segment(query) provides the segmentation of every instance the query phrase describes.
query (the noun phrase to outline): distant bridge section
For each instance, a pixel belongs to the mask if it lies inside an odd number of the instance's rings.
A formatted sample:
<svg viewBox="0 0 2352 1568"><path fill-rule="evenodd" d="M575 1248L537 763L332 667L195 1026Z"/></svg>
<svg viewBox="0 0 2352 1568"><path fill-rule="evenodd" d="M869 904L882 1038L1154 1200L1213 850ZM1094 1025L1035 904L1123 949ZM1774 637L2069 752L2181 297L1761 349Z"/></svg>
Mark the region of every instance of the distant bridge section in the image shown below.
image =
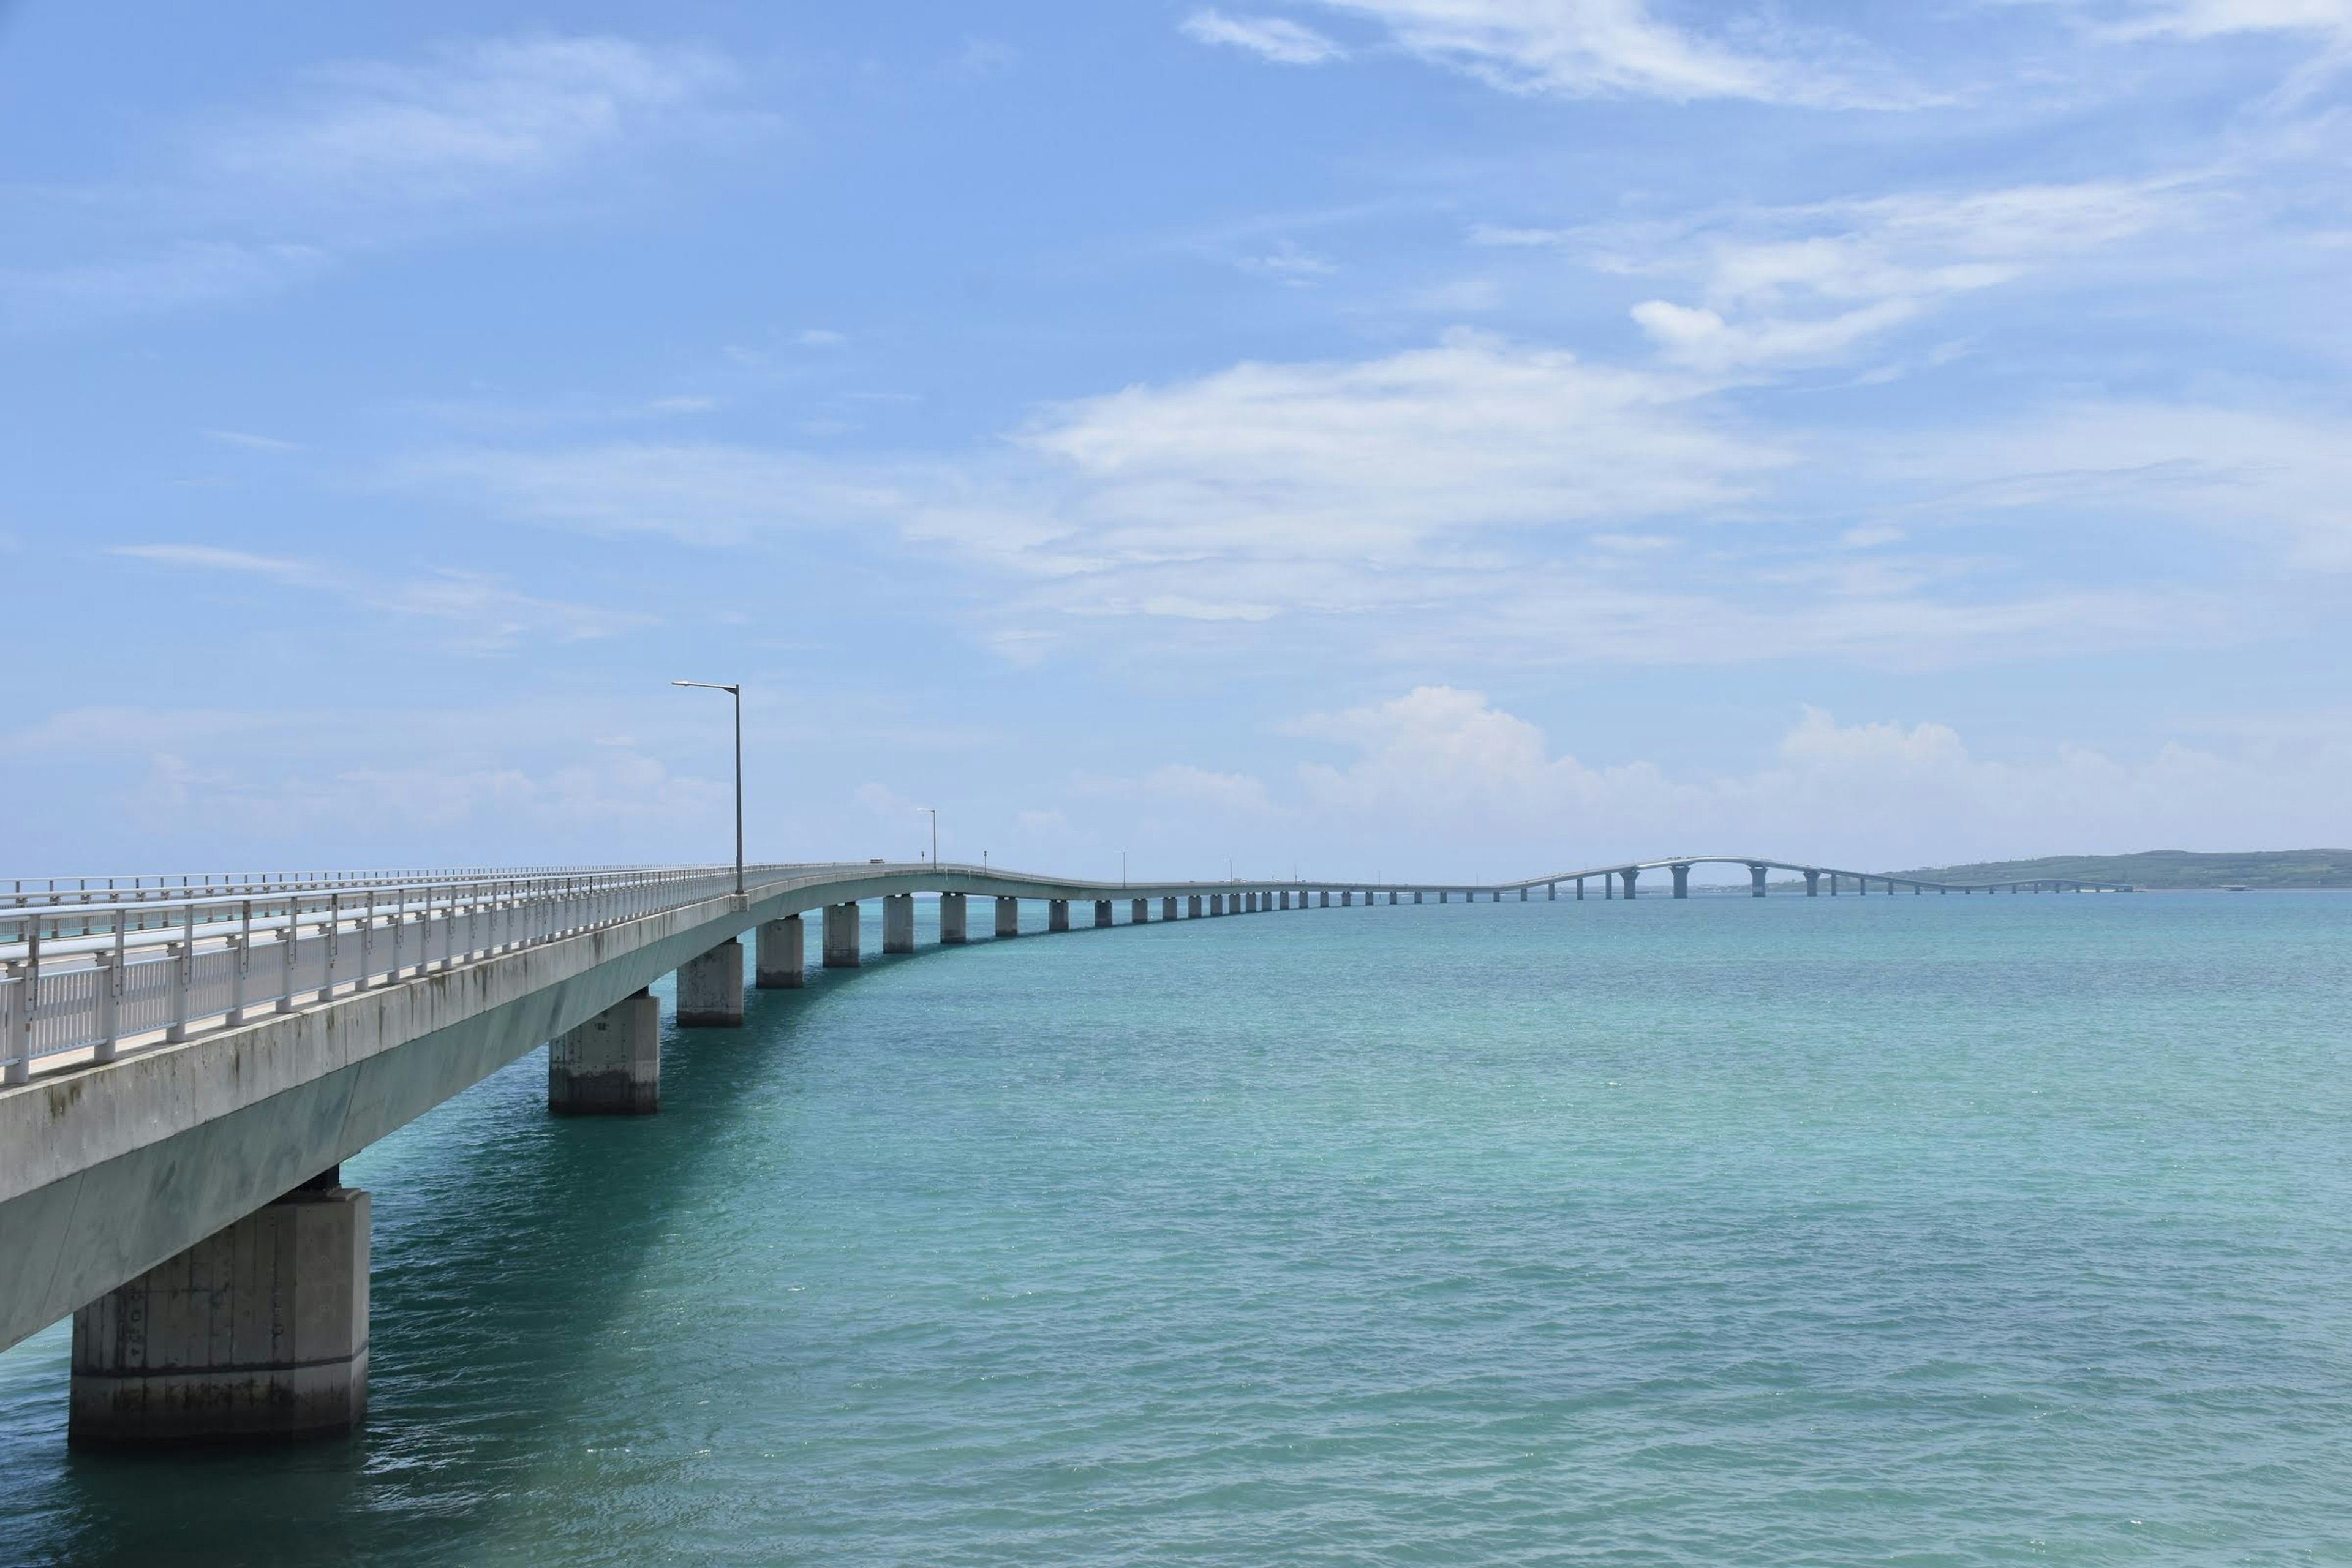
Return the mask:
<svg viewBox="0 0 2352 1568"><path fill-rule="evenodd" d="M1642 872L1666 869L1680 898L1698 864L1747 865L1758 897L1773 869L1799 872L1809 891L2085 891L2103 885L2063 880L1958 887L1740 856L1684 856L1488 884L1281 880L1113 883L923 861L783 866L729 867L503 868L297 876L21 879L0 890L0 1348L71 1313L75 1320L70 1438L80 1444L150 1444L340 1432L362 1417L367 1381L369 1194L340 1185L339 1163L528 1052L549 1044L549 1110L559 1115L647 1113L658 1108L660 1027L651 984L675 973L679 1027L739 1027L745 1018L745 934L752 935L754 988L802 986L810 948L803 915L822 914L815 951L826 968L861 963L861 901L880 900L883 952L916 951L915 896L937 895L940 946L967 942L971 899L992 900L994 936L1021 936L1024 900L1045 902L1046 931L1068 931L1076 905L1097 928L1300 909L1561 894L1636 897Z"/></svg>

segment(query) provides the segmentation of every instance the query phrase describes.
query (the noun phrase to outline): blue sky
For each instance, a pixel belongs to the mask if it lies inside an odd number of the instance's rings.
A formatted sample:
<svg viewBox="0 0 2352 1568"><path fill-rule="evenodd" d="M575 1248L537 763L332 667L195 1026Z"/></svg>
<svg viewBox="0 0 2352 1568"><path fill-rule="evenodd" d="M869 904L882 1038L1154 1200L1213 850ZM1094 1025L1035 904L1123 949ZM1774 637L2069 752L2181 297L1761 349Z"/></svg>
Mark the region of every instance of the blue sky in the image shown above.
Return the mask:
<svg viewBox="0 0 2352 1568"><path fill-rule="evenodd" d="M11 871L711 858L727 851L726 700L667 679L745 680L751 853L799 859L912 854L939 805L946 854L1055 868L1466 877L1718 847L1887 868L2011 853L2345 843L2352 469L2347 106L2352 0L1792 0L1767 9L1654 0L1308 0L1281 5L743 5L75 6L37 1L0 13L1 563L15 674L0 736Z"/></svg>

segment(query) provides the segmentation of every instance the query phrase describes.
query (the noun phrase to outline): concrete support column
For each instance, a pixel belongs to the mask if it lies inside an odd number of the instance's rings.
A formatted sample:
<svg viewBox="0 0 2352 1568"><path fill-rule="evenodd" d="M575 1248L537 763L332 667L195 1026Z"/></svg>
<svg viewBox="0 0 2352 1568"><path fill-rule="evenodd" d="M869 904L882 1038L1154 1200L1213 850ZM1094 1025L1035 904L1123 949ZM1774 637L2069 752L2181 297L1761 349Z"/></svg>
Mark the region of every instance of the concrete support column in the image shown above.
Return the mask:
<svg viewBox="0 0 2352 1568"><path fill-rule="evenodd" d="M1115 923L1113 900L1098 900L1094 902L1094 926L1098 929L1112 927Z"/></svg>
<svg viewBox="0 0 2352 1568"><path fill-rule="evenodd" d="M1811 898L1819 896L1821 873L1817 870L1808 869L1803 874L1806 886L1806 895Z"/></svg>
<svg viewBox="0 0 2352 1568"><path fill-rule="evenodd" d="M1751 874L1751 897L1760 899L1767 896L1767 881L1769 868L1763 865L1750 865L1748 868Z"/></svg>
<svg viewBox="0 0 2352 1568"><path fill-rule="evenodd" d="M1422 890L1416 889L1413 894L1413 902L1417 905L1423 903L1423 896Z"/></svg>
<svg viewBox="0 0 2352 1568"><path fill-rule="evenodd" d="M1439 901L1442 905L1450 902L1450 890L1441 889L1439 895Z"/></svg>
<svg viewBox="0 0 2352 1568"><path fill-rule="evenodd" d="M1830 872L1826 873L1828 880L1830 896L1837 896L1839 892L1839 879L1836 872Z"/></svg>
<svg viewBox="0 0 2352 1568"><path fill-rule="evenodd" d="M1202 917L1202 899L1201 895L1187 895L1186 914L1187 919L1198 919Z"/></svg>
<svg viewBox="0 0 2352 1568"><path fill-rule="evenodd" d="M659 1004L648 990L641 990L550 1042L548 1064L548 1108L551 1114L648 1114L659 1109Z"/></svg>
<svg viewBox="0 0 2352 1568"><path fill-rule="evenodd" d="M1324 908L1330 908L1330 894L1328 889L1318 890L1318 907Z"/></svg>
<svg viewBox="0 0 2352 1568"><path fill-rule="evenodd" d="M83 1307L74 1313L68 1436L76 1447L167 1446L332 1436L361 1424L367 1405L371 1204L367 1192L341 1187L331 1170Z"/></svg>
<svg viewBox="0 0 2352 1568"><path fill-rule="evenodd" d="M1558 888L1557 883L1549 883L1548 887L1548 901L1557 901L1558 896Z"/></svg>
<svg viewBox="0 0 2352 1568"><path fill-rule="evenodd" d="M684 1027L740 1026L743 1021L743 949L739 940L731 938L677 970L677 1023Z"/></svg>
<svg viewBox="0 0 2352 1568"><path fill-rule="evenodd" d="M1179 917L1179 899L1174 896L1165 896L1161 901L1161 913L1160 917L1162 921L1176 921Z"/></svg>
<svg viewBox="0 0 2352 1568"><path fill-rule="evenodd" d="M915 900L911 894L887 895L883 901L883 951L886 954L915 952Z"/></svg>
<svg viewBox="0 0 2352 1568"><path fill-rule="evenodd" d="M1340 906L1344 908L1352 907L1353 900L1352 890L1342 890L1340 894Z"/></svg>
<svg viewBox="0 0 2352 1568"><path fill-rule="evenodd" d="M1602 872L1601 876L1604 889L1604 900L1614 900L1617 879L1612 873Z"/></svg>
<svg viewBox="0 0 2352 1568"><path fill-rule="evenodd" d="M1150 900L1139 898L1131 900L1130 919L1131 924L1148 924L1150 919Z"/></svg>
<svg viewBox="0 0 2352 1568"><path fill-rule="evenodd" d="M861 938L858 905L853 901L826 905L824 911L822 939L822 963L827 969L861 966Z"/></svg>
<svg viewBox="0 0 2352 1568"><path fill-rule="evenodd" d="M755 942L755 987L761 989L799 988L804 986L805 946L803 921L797 913L776 921L762 922L757 929Z"/></svg>
<svg viewBox="0 0 2352 1568"><path fill-rule="evenodd" d="M1583 901L1585 897L1585 879L1578 876L1575 879L1575 898L1577 901Z"/></svg>
<svg viewBox="0 0 2352 1568"><path fill-rule="evenodd" d="M1673 879L1673 897L1676 899L1687 899L1689 895L1688 889L1688 879L1691 867L1686 864L1677 864L1670 868Z"/></svg>
<svg viewBox="0 0 2352 1568"><path fill-rule="evenodd" d="M1070 929L1069 901L1066 900L1050 900L1049 904L1049 914L1048 928L1050 932L1067 932Z"/></svg>
<svg viewBox="0 0 2352 1568"><path fill-rule="evenodd" d="M958 892L942 894L940 900L940 940L943 945L962 945L968 942L968 905L966 894Z"/></svg>
<svg viewBox="0 0 2352 1568"><path fill-rule="evenodd" d="M1017 897L997 896L995 902L994 934L1000 939L1014 937L1019 934L1019 900Z"/></svg>

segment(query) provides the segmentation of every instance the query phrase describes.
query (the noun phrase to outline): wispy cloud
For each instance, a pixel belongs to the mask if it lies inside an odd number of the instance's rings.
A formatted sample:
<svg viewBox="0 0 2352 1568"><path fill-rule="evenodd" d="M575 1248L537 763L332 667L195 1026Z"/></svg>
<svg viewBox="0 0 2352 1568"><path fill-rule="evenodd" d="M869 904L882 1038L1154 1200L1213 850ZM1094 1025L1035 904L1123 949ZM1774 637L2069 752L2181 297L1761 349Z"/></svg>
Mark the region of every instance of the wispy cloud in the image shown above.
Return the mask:
<svg viewBox="0 0 2352 1568"><path fill-rule="evenodd" d="M281 454L301 450L299 444L288 440L252 433L214 428L204 433L207 438L219 443L250 450Z"/></svg>
<svg viewBox="0 0 2352 1568"><path fill-rule="evenodd" d="M451 44L415 62L357 61L306 71L291 101L278 110L238 118L199 138L198 163L226 183L303 201L418 204L468 200L566 172L592 155L654 134L733 85L734 72L722 58L700 48L655 47L616 37L540 36Z"/></svg>
<svg viewBox="0 0 2352 1568"><path fill-rule="evenodd" d="M1180 25L1186 36L1202 43L1240 48L1274 62L1294 65L1314 65L1343 58L1346 52L1336 41L1291 19L1274 16L1235 17L1213 9L1193 13Z"/></svg>
<svg viewBox="0 0 2352 1568"><path fill-rule="evenodd" d="M176 568L238 575L277 587L328 595L371 610L442 622L457 628L446 637L446 646L463 650L489 651L508 647L529 637L573 641L602 637L651 624L652 616L545 599L514 591L489 575L454 568L440 568L406 579L386 579L317 562L204 545L180 544L132 544L111 547L109 554Z"/></svg>
<svg viewBox="0 0 2352 1568"><path fill-rule="evenodd" d="M84 249L87 256L0 271L0 325L16 330L79 326L97 320L231 302L285 289L354 255L424 238L458 223L514 221L521 199L569 188L575 176L681 136L732 133L760 118L719 110L738 78L726 59L698 47L653 46L615 37L535 35L446 45L415 59L342 62L301 72L281 102L180 126L165 172L47 194L41 216L53 250Z"/></svg>
<svg viewBox="0 0 2352 1568"><path fill-rule="evenodd" d="M1326 6L1378 22L1406 52L1460 69L1507 91L1569 97L1653 97L1676 101L1727 99L1826 107L1903 108L1927 100L1924 95L1896 81L1850 39L1749 21L1740 31L1753 43L1747 47L1664 21L1653 14L1646 0L1321 0Z"/></svg>
<svg viewBox="0 0 2352 1568"><path fill-rule="evenodd" d="M1339 273L1337 264L1286 240L1266 253L1244 258L1237 264L1243 271L1296 288L1307 287Z"/></svg>
<svg viewBox="0 0 2352 1568"><path fill-rule="evenodd" d="M2190 178L1901 195L1716 215L1676 223L1563 231L1486 228L1474 231L1474 241L1494 246L1558 245L1580 252L1603 270L1640 276L1678 274L1697 283L1697 301L1648 300L1633 308L1634 319L1670 357L1696 370L1717 374L1762 367L1833 363L1950 297L2005 285L2164 228L2184 229L2200 221L2207 194Z"/></svg>

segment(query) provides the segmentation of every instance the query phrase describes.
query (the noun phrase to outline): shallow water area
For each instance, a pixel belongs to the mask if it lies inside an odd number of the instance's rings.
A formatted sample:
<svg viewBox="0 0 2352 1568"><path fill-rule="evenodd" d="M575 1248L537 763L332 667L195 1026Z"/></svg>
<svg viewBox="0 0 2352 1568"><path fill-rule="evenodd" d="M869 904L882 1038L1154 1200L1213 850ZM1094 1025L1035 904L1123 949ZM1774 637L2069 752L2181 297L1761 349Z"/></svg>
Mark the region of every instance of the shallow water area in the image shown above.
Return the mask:
<svg viewBox="0 0 2352 1568"><path fill-rule="evenodd" d="M64 1324L0 1356L0 1562L246 1563L567 1562L1701 1563L2344 1562L2352 1472L2351 895L2324 894L1819 898L1774 896L1339 908L1054 935L878 961L751 999L744 1029L670 1034L656 1117L551 1121L538 1052L344 1165L375 1202L372 1419L352 1439L303 1449L150 1458L68 1453Z"/></svg>

